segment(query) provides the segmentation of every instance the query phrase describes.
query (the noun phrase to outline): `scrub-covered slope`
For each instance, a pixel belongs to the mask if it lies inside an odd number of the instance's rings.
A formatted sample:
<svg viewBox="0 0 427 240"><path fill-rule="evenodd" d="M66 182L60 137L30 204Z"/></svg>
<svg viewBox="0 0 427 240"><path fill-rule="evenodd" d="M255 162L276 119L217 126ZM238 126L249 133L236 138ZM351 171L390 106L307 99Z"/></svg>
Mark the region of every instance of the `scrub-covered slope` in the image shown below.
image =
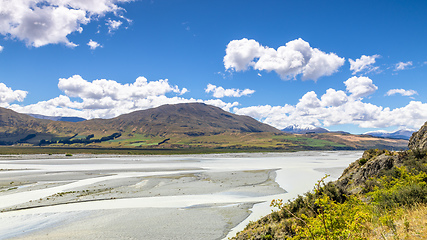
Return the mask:
<svg viewBox="0 0 427 240"><path fill-rule="evenodd" d="M427 231L425 227L427 223L427 158L426 137L427 123L421 129L412 136L409 145L410 150L396 152L385 150L374 149L365 151L362 157L351 164L337 181L326 183L319 181L314 190L285 203L280 200L273 201L272 206L276 207L276 211L250 224L233 239L342 239L427 239Z"/></svg>

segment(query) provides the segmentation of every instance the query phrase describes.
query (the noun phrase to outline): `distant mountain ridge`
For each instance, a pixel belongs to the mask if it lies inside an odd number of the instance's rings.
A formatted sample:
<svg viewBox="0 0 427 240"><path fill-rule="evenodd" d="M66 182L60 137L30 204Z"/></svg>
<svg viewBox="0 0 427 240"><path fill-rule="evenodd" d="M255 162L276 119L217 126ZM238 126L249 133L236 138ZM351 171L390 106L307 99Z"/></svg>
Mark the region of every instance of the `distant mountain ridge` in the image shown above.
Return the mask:
<svg viewBox="0 0 427 240"><path fill-rule="evenodd" d="M330 131L328 129L312 126L313 125L308 125L304 126L296 124L292 124L294 125L290 125L281 130L282 131L287 133L296 134L300 134L317 133L326 133Z"/></svg>
<svg viewBox="0 0 427 240"><path fill-rule="evenodd" d="M389 132L381 130L377 131L372 131L364 133L364 135L367 135L377 137L387 138L398 139L402 139L409 140L412 135L415 131L415 130L406 129L402 129L393 132Z"/></svg>
<svg viewBox="0 0 427 240"><path fill-rule="evenodd" d="M55 121L73 122L79 122L87 120L87 119L82 118L78 117L72 117L54 116L48 116L37 114L33 114L29 113L26 115L28 115L35 118L40 119L45 119Z"/></svg>

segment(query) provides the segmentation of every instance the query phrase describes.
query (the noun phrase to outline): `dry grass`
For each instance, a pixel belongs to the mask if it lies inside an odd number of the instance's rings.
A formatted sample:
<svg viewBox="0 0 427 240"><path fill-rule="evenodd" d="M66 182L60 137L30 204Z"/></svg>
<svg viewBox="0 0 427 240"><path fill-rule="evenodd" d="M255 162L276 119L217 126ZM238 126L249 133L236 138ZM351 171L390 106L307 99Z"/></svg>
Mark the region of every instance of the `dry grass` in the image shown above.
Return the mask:
<svg viewBox="0 0 427 240"><path fill-rule="evenodd" d="M388 222L383 220L373 219L372 222L367 223L369 231L367 232L366 239L375 240L413 240L427 239L427 205L420 205L407 209L398 209L397 212L392 213L390 217L395 219ZM253 222L249 225L233 239L264 239L261 237L266 235L266 233L272 230L274 231L274 239L286 239L285 221L277 222L271 218L271 214L255 222ZM292 217L289 221L293 221ZM322 238L314 238L318 240Z"/></svg>
<svg viewBox="0 0 427 240"><path fill-rule="evenodd" d="M349 135L335 134L334 136L345 140L348 141L352 142L369 141L378 141L380 140L386 142L403 142L403 141L407 142L406 140L392 139L380 138L367 136Z"/></svg>
<svg viewBox="0 0 427 240"><path fill-rule="evenodd" d="M381 224L381 226L373 228L369 239L381 239L385 240L406 239L427 239L427 205L423 204L407 209L403 209L402 211L395 213L397 215L397 219L387 224Z"/></svg>

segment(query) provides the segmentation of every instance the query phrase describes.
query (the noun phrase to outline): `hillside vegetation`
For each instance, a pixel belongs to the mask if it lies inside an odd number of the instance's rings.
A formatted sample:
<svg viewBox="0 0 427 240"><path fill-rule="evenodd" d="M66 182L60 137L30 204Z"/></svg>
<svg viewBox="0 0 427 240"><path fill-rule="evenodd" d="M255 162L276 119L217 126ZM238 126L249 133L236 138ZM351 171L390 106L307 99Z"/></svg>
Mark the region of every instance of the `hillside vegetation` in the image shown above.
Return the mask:
<svg viewBox="0 0 427 240"><path fill-rule="evenodd" d="M272 202L273 212L255 222L251 222L245 229L232 239L390 239L427 239L427 143L427 123L418 132L414 133L409 142L410 150L397 152L393 151L373 149L365 151L362 158L351 164L337 181L326 183L321 178L312 191L298 197L292 201L284 202L279 199Z"/></svg>

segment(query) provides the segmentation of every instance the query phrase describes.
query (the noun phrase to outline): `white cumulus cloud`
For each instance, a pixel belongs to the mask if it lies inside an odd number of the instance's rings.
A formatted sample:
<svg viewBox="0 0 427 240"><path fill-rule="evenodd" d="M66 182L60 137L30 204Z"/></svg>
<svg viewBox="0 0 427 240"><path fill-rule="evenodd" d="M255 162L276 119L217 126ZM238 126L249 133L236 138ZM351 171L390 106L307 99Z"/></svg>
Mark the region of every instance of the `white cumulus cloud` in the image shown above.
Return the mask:
<svg viewBox="0 0 427 240"><path fill-rule="evenodd" d="M0 52L2 52L4 48L4 47L0 45Z"/></svg>
<svg viewBox="0 0 427 240"><path fill-rule="evenodd" d="M239 108L239 102L225 102L220 99L213 99L205 100L180 97L189 90L170 84L168 80L149 81L143 77L139 77L132 83L123 84L116 81L103 79L90 81L83 79L80 75L59 79L58 88L65 93L48 100L29 105L13 104L16 100L22 102L27 95L26 91L12 89L0 82L0 106L9 108L18 112L27 113L35 113L56 116L76 116L89 119L96 118L109 118L134 111L146 109L166 104L172 104L194 102L201 102L219 107L227 111L232 111L237 114L247 115L281 129L289 125L314 126L325 127L343 124L353 124L362 128L383 128L392 127L417 129L427 120L427 104L419 101L412 101L404 107L392 109L367 102L363 97L373 93L377 90L371 79L364 77L353 77L344 82L347 92L330 88L322 96L312 90L303 95L295 105L274 106L268 105L244 107ZM412 90L391 89L390 94L410 94ZM215 89L219 88L211 84L210 88ZM243 90L233 91L242 94Z"/></svg>
<svg viewBox="0 0 427 240"><path fill-rule="evenodd" d="M345 92L332 89L328 89L325 94L318 98L316 93L312 91L306 93L299 101L296 105L272 106L268 105L240 108L236 107L232 109L234 113L242 115L248 115L277 128L282 129L290 125L299 125L303 126L307 125L323 127L345 124L353 124L363 128L385 128L390 127L409 128L413 128L417 129L424 124L427 118L427 103L423 103L418 101L412 101L407 105L401 108L392 109L364 102L362 98L354 98L350 96L345 96Z"/></svg>
<svg viewBox="0 0 427 240"><path fill-rule="evenodd" d="M345 59L339 57L334 53L326 53L316 48L312 48L308 43L300 38L289 42L285 46L281 46L276 50L272 48L262 46L255 40L243 38L244 39L231 41L227 46L224 58L224 66L226 70L245 71L251 67L256 70L275 71L283 79L291 79L296 77L297 75L302 74L302 80L310 79L315 80L323 76L329 76L336 72L344 63Z"/></svg>
<svg viewBox="0 0 427 240"><path fill-rule="evenodd" d="M321 98L321 105L327 107L332 106L330 107L335 107L340 106L344 104L348 101L348 97L345 92L340 90L338 91L337 91L334 89L331 88L326 91L326 92Z"/></svg>
<svg viewBox="0 0 427 240"><path fill-rule="evenodd" d="M201 102L219 107L227 111L234 107L239 106L238 102L227 103L219 99L204 100L189 98L184 98L179 96L189 91L185 88L180 89L178 86L171 85L167 80L149 81L143 77L139 77L133 83L127 84L122 84L116 81L103 79L90 81L85 80L79 75L75 75L69 78L63 78L59 79L58 87L65 94L46 101L41 101L35 104L23 106L15 104L8 104L14 100L21 100L26 96L26 92L16 90L14 95L12 90L7 88L4 91L8 92L8 96L13 96L14 98L9 97L2 106L9 108L18 112L27 113L34 113L55 116L76 116L88 119L97 118L109 118L134 111L146 109L159 106L166 104L172 104L194 102ZM0 86L0 93L4 90L0 84ZM166 96L174 94L176 96ZM0 96L5 96L5 93Z"/></svg>
<svg viewBox="0 0 427 240"><path fill-rule="evenodd" d="M21 102L24 100L28 93L27 91L17 90L13 90L9 87L7 87L4 83L0 83L0 103L2 106L16 101Z"/></svg>
<svg viewBox="0 0 427 240"><path fill-rule="evenodd" d="M394 69L395 71L404 70L413 65L412 61L407 61L409 62L400 62L396 64L395 65L395 69Z"/></svg>
<svg viewBox="0 0 427 240"><path fill-rule="evenodd" d="M102 47L98 42L94 41L91 39L90 40L87 44L90 48L92 50L94 50L99 47Z"/></svg>
<svg viewBox="0 0 427 240"><path fill-rule="evenodd" d="M109 33L110 33L118 29L123 23L122 21L118 20L114 20L108 19L106 22L107 27L108 25Z"/></svg>
<svg viewBox="0 0 427 240"><path fill-rule="evenodd" d="M313 109L317 108L321 106L321 101L317 98L317 94L313 91L309 91L311 92L308 92L301 98L296 106L299 109Z"/></svg>
<svg viewBox="0 0 427 240"><path fill-rule="evenodd" d="M256 90L246 89L242 90L238 89L233 89L235 88L229 89L225 89L222 87L221 86L217 87L217 86L212 84L208 84L205 90L206 93L208 93L212 92L214 97L216 98L229 97L237 97L246 96L254 93L255 91Z"/></svg>
<svg viewBox="0 0 427 240"><path fill-rule="evenodd" d="M357 77L355 76L350 78L346 81L344 83L346 86L347 91L351 93L351 97L358 98L365 97L375 92L378 88L376 85L374 85L371 79L367 77Z"/></svg>
<svg viewBox="0 0 427 240"><path fill-rule="evenodd" d="M118 4L133 0L30 0L0 0L0 34L21 40L26 42L27 46L40 47L49 44L57 44L61 43L73 48L78 45L69 41L67 36L74 32L83 32L82 26L87 24L93 20L108 13L117 13L123 10Z"/></svg>
<svg viewBox="0 0 427 240"><path fill-rule="evenodd" d="M271 125L279 129L292 125L299 125L303 126L307 125L323 127L345 124L353 124L362 128L383 128L392 127L416 129L423 125L427 118L427 103L423 103L418 101L412 101L404 107L392 109L364 102L362 97L378 89L369 78L361 77L354 77L344 82L348 90L348 95L343 91L330 88L319 98L314 91L310 91L303 95L296 105L273 106L267 105L246 107L242 108L234 107L233 112L237 114L251 116L263 122ZM356 87L359 83L362 87L360 88Z"/></svg>
<svg viewBox="0 0 427 240"><path fill-rule="evenodd" d="M379 58L380 56L381 55L376 55L370 56L362 55L361 58L355 60L349 59L350 65L350 70L353 71L353 75L354 75L359 72L366 70L374 70L375 68L371 66L376 62L376 58Z"/></svg>
<svg viewBox="0 0 427 240"><path fill-rule="evenodd" d="M130 84L122 84L112 80L101 79L90 82L84 79L79 75L75 75L69 78L63 78L59 79L58 86L60 90L64 91L67 96L74 97L78 97L84 99L93 99L97 100L104 99L120 100L125 99L133 99L146 98L152 96L158 96L163 95L169 92L172 92L180 94L181 90L176 86L170 85L167 79L155 81L149 81L143 77L138 77L134 83Z"/></svg>
<svg viewBox="0 0 427 240"><path fill-rule="evenodd" d="M396 95L394 94L399 94L403 96L410 96L419 94L416 92L418 91L413 90L397 89L393 89L389 90L386 94L387 96Z"/></svg>

